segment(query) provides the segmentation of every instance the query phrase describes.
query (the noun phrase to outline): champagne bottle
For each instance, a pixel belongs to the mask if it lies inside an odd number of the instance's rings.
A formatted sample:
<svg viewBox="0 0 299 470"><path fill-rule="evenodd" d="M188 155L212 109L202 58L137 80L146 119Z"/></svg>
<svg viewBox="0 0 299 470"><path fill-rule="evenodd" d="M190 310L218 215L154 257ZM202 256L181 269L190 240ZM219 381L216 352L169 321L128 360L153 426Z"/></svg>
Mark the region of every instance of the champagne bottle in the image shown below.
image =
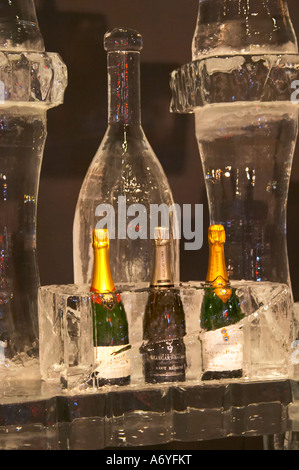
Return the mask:
<svg viewBox="0 0 299 470"><path fill-rule="evenodd" d="M185 380L186 359L185 346L183 338L185 334L185 316L179 290L175 288L170 267L170 249L169 230L164 227L156 227L154 236L155 238L155 247L154 266L150 289L145 311L143 325L143 343L141 349L143 361L143 369L145 381L149 383L155 383L181 381Z"/></svg>
<svg viewBox="0 0 299 470"><path fill-rule="evenodd" d="M106 384L113 385L125 385L130 383L130 362L128 356L128 350L130 349L128 328L128 324L125 309L120 294L116 292L110 268L109 253L109 238L107 229L94 229L93 234L94 266L91 288L92 296L93 331L94 351L94 360L96 367L92 380L96 386L101 386Z"/></svg>
<svg viewBox="0 0 299 470"><path fill-rule="evenodd" d="M225 231L223 225L211 225L208 232L209 250L209 260L206 281L204 288L205 292L201 309L201 327L204 331L202 338L203 368L204 372L202 378L203 380L238 377L242 377L243 339L243 333L238 323L244 316L240 306L240 302L236 294L236 289L230 285L226 269L224 248L225 238Z"/></svg>
<svg viewBox="0 0 299 470"><path fill-rule="evenodd" d="M91 234L94 228L108 228L110 241L110 254L115 262L111 266L112 276L117 285L135 286L140 284L149 285L153 266L152 253L152 231L159 221L152 223L151 210L155 206L163 208L164 216L168 218L170 228L177 223L177 217L173 207L174 201L168 181L160 163L145 135L141 122L140 75L140 52L143 46L142 36L134 30L116 28L106 33L104 39L104 47L107 52L108 90L108 126L104 137L84 179L78 199L74 218L73 239L74 280L76 284L90 283L92 272ZM174 278L178 281L179 264L179 240L174 237L171 229L170 240L173 245L170 260Z"/></svg>

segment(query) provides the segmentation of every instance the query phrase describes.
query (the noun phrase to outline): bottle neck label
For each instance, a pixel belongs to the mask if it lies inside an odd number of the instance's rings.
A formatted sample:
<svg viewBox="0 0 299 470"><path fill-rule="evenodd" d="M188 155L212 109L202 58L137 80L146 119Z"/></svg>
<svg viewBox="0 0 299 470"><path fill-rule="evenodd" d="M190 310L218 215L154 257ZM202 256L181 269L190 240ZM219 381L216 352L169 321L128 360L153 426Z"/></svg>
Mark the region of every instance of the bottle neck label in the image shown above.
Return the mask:
<svg viewBox="0 0 299 470"><path fill-rule="evenodd" d="M116 295L112 293L98 293L92 295L92 302L100 305L107 309L107 310L112 311L116 305L120 303L121 301L121 297L119 293L116 293Z"/></svg>

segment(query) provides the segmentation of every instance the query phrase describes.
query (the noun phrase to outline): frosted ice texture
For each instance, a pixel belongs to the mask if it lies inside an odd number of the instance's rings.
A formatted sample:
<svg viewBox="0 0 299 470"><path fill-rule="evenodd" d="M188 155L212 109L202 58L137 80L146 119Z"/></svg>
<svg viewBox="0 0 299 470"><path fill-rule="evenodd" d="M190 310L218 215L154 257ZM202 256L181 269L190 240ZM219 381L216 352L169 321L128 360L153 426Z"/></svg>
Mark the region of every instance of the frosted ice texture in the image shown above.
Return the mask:
<svg viewBox="0 0 299 470"><path fill-rule="evenodd" d="M173 71L171 75L170 84L172 92L171 111L181 113L191 113L198 107L209 105L243 102L290 102L294 93L293 82L299 79L299 56L295 54L276 55L270 54L244 55L240 54L232 56L205 58L188 63ZM294 100L294 105L299 104Z"/></svg>
<svg viewBox="0 0 299 470"><path fill-rule="evenodd" d="M59 54L42 52L4 52L0 51L0 100L1 104L12 105L17 105L26 102L27 107L39 104L44 106L46 109L57 106L63 102L64 94L67 83L67 69Z"/></svg>

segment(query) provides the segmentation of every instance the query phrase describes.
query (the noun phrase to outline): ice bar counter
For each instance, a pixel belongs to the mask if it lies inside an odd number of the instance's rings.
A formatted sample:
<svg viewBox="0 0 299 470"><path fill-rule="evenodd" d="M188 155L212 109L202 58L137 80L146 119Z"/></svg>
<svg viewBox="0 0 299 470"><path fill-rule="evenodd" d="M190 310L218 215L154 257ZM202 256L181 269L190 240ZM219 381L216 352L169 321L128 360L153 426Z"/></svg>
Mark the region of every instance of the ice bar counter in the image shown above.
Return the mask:
<svg viewBox="0 0 299 470"><path fill-rule="evenodd" d="M74 286L43 286L39 292L40 314L43 319L41 329L48 341L41 340L41 373L43 380L39 377L39 366L21 366L15 376L3 376L1 392L1 410L0 445L2 449L102 449L112 447L117 448L156 445L179 441L184 443L237 436L247 437L263 436L266 448L296 448L298 427L298 384L296 372L298 351L296 342L290 342L291 336L289 317L293 316L293 308L289 301L288 290L277 286L267 287L268 296L265 300L263 285L238 285L237 289L243 309L249 309L241 325L244 332L243 378L202 381L202 360L199 321L199 310L204 295L201 283L181 284L180 291L186 317L186 334L185 339L187 362L186 378L184 382L148 384L144 381L140 348L142 340L142 319L148 293L147 287L134 292L121 292L128 317L130 333L131 384L124 386L106 386L96 390L87 386L85 381L92 363L91 350L87 347L91 321L89 288ZM295 316L299 315L299 307L295 305Z"/></svg>

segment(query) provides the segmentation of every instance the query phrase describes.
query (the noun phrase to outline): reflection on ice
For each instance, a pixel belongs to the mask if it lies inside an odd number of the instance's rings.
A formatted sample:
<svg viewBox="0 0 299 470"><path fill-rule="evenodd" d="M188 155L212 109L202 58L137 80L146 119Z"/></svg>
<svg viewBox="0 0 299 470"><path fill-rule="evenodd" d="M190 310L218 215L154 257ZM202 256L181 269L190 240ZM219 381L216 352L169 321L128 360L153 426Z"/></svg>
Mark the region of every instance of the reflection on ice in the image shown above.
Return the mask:
<svg viewBox="0 0 299 470"><path fill-rule="evenodd" d="M63 285L65 286L42 286L39 291L40 362L41 375L43 380L60 384L64 388L80 392L94 391L96 384L90 380L94 370L92 325L89 286ZM243 378L253 380L289 377L294 369L291 359L294 326L293 321L292 297L289 289L286 285L270 283L246 282L234 282L245 318L236 325L243 330ZM201 340L205 334L200 325L200 311L204 293L201 281L180 284L180 293L185 312L186 334L184 338L187 362L186 379L187 384L202 382L203 362ZM129 354L131 365L131 382L129 388L147 386L144 381L140 349L142 342L143 317L149 289L141 285L139 289L120 289L123 303L128 317L130 349Z"/></svg>

